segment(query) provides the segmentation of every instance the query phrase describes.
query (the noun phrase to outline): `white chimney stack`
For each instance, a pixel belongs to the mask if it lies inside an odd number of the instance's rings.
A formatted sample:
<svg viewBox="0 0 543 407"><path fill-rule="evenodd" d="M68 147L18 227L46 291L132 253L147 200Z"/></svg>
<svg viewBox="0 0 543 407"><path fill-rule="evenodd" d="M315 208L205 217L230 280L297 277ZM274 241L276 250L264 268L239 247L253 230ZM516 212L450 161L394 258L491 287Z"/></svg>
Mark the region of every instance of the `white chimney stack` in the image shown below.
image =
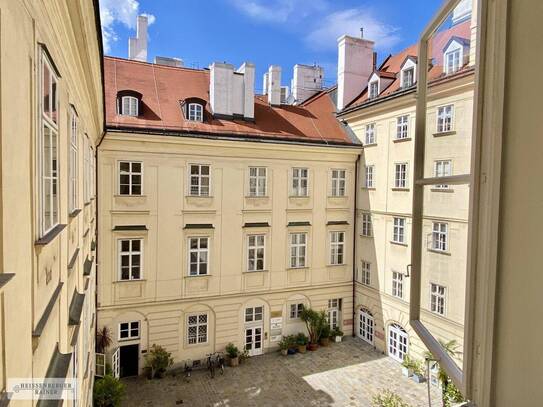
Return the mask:
<svg viewBox="0 0 543 407"><path fill-rule="evenodd" d="M263 74L263 90L262 94L264 95L268 94L268 89L269 83L268 78L268 74L267 72Z"/></svg>
<svg viewBox="0 0 543 407"><path fill-rule="evenodd" d="M128 59L132 60L136 60L144 62L148 61L147 60L147 37L148 17L144 15L139 15L137 18L137 29L135 38L129 38L129 52Z"/></svg>
<svg viewBox="0 0 543 407"><path fill-rule="evenodd" d="M234 71L234 66L230 64L214 62L210 67L210 84L209 88L210 96L210 104L214 117L218 118L227 119L241 118L245 120L254 120L254 90L255 68L254 64L246 62L236 71Z"/></svg>
<svg viewBox="0 0 543 407"><path fill-rule="evenodd" d="M373 50L374 42L361 38L357 38L345 35L338 39L338 69L337 108L339 112L349 103L366 87L369 78L374 68L374 61Z"/></svg>
<svg viewBox="0 0 543 407"><path fill-rule="evenodd" d="M277 106L281 104L281 67L276 65L271 65L268 70L268 88L267 93L268 97L268 101L270 105Z"/></svg>
<svg viewBox="0 0 543 407"><path fill-rule="evenodd" d="M293 103L297 104L301 103L319 91L323 89L323 83L324 71L322 67L296 64L293 71L293 77L291 83L292 96L294 100Z"/></svg>

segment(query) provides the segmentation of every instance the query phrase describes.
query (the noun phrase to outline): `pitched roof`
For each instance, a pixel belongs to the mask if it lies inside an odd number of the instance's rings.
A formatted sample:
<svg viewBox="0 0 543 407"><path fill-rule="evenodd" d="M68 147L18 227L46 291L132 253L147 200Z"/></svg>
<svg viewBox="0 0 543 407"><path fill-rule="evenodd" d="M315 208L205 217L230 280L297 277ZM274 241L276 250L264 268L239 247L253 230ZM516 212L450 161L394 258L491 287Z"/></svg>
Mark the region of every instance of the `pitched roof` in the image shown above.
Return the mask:
<svg viewBox="0 0 543 407"><path fill-rule="evenodd" d="M469 42L470 35L471 31L470 26L470 21L465 21L446 30L438 32L433 38L429 52L432 57L432 64L429 70L428 77L429 81L437 79L443 76L443 50L445 46L452 38L461 39L466 42ZM396 79L380 92L379 97L390 95L395 92L401 90L400 78L397 74L407 57L417 58L418 52L418 45L414 44L396 54L390 56L383 62L379 68L379 72L387 72L393 75L396 75ZM345 109L351 109L368 101L367 86L356 98L345 107Z"/></svg>
<svg viewBox="0 0 543 407"><path fill-rule="evenodd" d="M336 109L328 91L321 91L304 104L296 106L290 105L270 106L263 96L255 96L255 117L254 122L237 119L225 119L213 118L209 102L209 70L171 67L140 62L113 57L104 57L105 79L106 124L108 129L128 129L186 133L250 139L255 138L262 139L330 144L357 144L335 117ZM130 89L142 94L142 112L139 117L122 116L117 114L117 92ZM179 101L195 96L206 101L204 123L184 120Z"/></svg>

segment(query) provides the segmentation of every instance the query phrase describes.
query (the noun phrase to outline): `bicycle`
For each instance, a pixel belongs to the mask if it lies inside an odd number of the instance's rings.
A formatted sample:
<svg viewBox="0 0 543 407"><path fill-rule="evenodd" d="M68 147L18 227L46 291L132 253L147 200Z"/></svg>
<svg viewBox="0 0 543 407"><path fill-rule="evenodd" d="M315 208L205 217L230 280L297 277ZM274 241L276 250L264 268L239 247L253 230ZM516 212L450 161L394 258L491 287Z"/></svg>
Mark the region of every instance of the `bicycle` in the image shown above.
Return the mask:
<svg viewBox="0 0 543 407"><path fill-rule="evenodd" d="M192 370L193 370L192 366L192 362L191 360L187 360L184 365L184 378L186 383L190 382Z"/></svg>
<svg viewBox="0 0 543 407"><path fill-rule="evenodd" d="M218 367L222 376L224 373L225 361L224 357L222 353L216 352L207 355L207 367L210 373L211 378L215 378L215 369Z"/></svg>
<svg viewBox="0 0 543 407"><path fill-rule="evenodd" d="M215 360L213 359L214 355L213 353L206 355L207 357L207 369L209 370L211 379L212 378L214 378L215 374Z"/></svg>

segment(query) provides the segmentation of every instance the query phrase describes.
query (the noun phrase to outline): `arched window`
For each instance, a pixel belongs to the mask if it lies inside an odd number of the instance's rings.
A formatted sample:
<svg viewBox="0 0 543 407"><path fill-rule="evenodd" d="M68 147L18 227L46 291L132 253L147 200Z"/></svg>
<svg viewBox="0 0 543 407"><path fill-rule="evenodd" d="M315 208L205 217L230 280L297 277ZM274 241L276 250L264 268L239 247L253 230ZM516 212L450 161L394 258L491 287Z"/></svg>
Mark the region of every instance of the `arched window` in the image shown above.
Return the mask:
<svg viewBox="0 0 543 407"><path fill-rule="evenodd" d="M388 335L388 352L389 356L401 363L404 359L408 353L408 335L403 327L396 323L389 324Z"/></svg>
<svg viewBox="0 0 543 407"><path fill-rule="evenodd" d="M183 115L186 120L190 121L203 122L205 119L205 109L206 101L199 98L193 97L180 101Z"/></svg>
<svg viewBox="0 0 543 407"><path fill-rule="evenodd" d="M126 116L138 117L141 112L141 101L142 95L138 92L130 90L124 90L118 92L117 97L117 106L118 114Z"/></svg>

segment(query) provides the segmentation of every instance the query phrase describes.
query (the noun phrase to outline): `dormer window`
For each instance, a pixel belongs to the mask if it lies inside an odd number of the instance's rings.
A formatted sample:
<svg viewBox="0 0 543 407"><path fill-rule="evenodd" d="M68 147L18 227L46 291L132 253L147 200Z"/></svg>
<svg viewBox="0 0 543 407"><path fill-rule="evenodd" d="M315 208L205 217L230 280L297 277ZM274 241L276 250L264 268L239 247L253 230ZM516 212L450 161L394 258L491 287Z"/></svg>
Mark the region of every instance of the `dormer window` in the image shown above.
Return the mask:
<svg viewBox="0 0 543 407"><path fill-rule="evenodd" d="M117 110L119 115L137 117L141 114L141 103L142 95L138 92L130 90L124 90L118 92L117 97Z"/></svg>
<svg viewBox="0 0 543 407"><path fill-rule="evenodd" d="M401 83L402 88L406 88L412 86L414 83L414 66L410 68L404 69L402 72L402 85Z"/></svg>
<svg viewBox="0 0 543 407"><path fill-rule="evenodd" d="M453 36L447 43L443 50L443 70L445 74L451 74L461 69L466 62L469 58L470 46L470 41L467 39L455 36Z"/></svg>
<svg viewBox="0 0 543 407"><path fill-rule="evenodd" d="M180 101L182 112L184 119L188 121L200 122L204 122L205 116L205 109L206 101L199 98L193 97Z"/></svg>
<svg viewBox="0 0 543 407"><path fill-rule="evenodd" d="M401 64L400 69L400 87L405 89L411 87L415 83L416 79L416 74L417 58L413 56L408 55Z"/></svg>
<svg viewBox="0 0 543 407"><path fill-rule="evenodd" d="M377 80L369 83L369 98L372 99L378 97L379 91L379 84Z"/></svg>
<svg viewBox="0 0 543 407"><path fill-rule="evenodd" d="M461 53L461 49L459 48L454 50L450 51L445 54L445 64L446 74L450 74L455 72L459 70L460 69Z"/></svg>

